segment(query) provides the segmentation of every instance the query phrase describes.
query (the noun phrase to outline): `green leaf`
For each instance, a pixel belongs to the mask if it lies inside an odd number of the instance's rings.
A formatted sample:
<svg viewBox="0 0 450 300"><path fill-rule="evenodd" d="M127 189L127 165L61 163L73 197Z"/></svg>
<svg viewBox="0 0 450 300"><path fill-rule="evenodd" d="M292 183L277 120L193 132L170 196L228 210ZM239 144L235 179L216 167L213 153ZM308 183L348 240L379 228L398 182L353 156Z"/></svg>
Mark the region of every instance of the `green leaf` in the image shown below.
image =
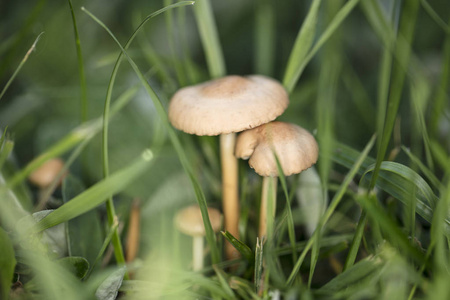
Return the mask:
<svg viewBox="0 0 450 300"><path fill-rule="evenodd" d="M90 188L67 203L57 209L37 223L34 229L38 231L41 231L61 223L72 219L96 207L106 201L108 197L121 191L129 184L149 168L153 159L153 153L147 149L142 155L128 166L115 173L106 179L101 181Z"/></svg>
<svg viewBox="0 0 450 300"><path fill-rule="evenodd" d="M314 40L316 30L317 20L321 0L314 0L312 3L307 15L300 29L290 55L283 80L283 84L289 92L292 92L297 82L307 63L305 60L307 54L311 47Z"/></svg>
<svg viewBox="0 0 450 300"><path fill-rule="evenodd" d="M222 230L221 233L227 240L229 242L241 253L243 257L245 257L248 261L252 262L254 257L251 250L248 246L237 239L230 233L227 231L223 232Z"/></svg>
<svg viewBox="0 0 450 300"><path fill-rule="evenodd" d="M0 227L0 254L1 252L0 259L0 295L2 299L8 299L9 294L11 287L14 271L16 264L16 262L13 245L7 233Z"/></svg>
<svg viewBox="0 0 450 300"><path fill-rule="evenodd" d="M95 210L91 210L67 222L67 232L69 256L80 256L86 258L90 265L92 265L101 246L101 240L103 239L102 230L99 218L99 213ZM62 189L63 200L65 204L71 199L79 195L85 191L83 184L78 179L69 173L63 180Z"/></svg>
<svg viewBox="0 0 450 300"><path fill-rule="evenodd" d="M255 267L254 276L255 292L258 293L261 286L261 280L264 268L263 265L263 241L257 238L256 248L255 253Z"/></svg>
<svg viewBox="0 0 450 300"><path fill-rule="evenodd" d="M216 78L224 76L226 73L226 69L223 55L218 35L210 0L195 0L194 10L195 16L200 34L201 41L205 52L209 72L211 77Z"/></svg>
<svg viewBox="0 0 450 300"><path fill-rule="evenodd" d="M67 270L78 278L83 279L87 273L87 272L89 268L89 263L85 258L81 257L78 257L73 256L69 257L65 257L61 259L58 260L57 263L64 267Z"/></svg>
<svg viewBox="0 0 450 300"><path fill-rule="evenodd" d="M215 272L216 273L222 288L228 297L225 299L236 299L236 297L233 291L230 287L228 283L228 280L226 279L227 275L224 271L220 269L215 265L214 264L213 268Z"/></svg>
<svg viewBox="0 0 450 300"><path fill-rule="evenodd" d="M99 300L112 300L116 299L118 292L123 280L124 274L125 276L126 269L127 268L123 267L116 270L107 277L100 285L97 289L95 293L96 298Z"/></svg>

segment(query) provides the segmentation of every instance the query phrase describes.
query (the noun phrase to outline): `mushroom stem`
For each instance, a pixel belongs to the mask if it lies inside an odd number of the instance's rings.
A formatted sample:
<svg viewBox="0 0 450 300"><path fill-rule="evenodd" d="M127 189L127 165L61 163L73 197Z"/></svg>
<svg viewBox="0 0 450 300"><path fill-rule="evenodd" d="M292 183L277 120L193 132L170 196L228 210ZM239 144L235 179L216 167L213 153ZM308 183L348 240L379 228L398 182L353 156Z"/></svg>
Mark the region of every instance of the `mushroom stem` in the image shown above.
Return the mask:
<svg viewBox="0 0 450 300"><path fill-rule="evenodd" d="M267 176L263 177L261 203L260 212L259 235L260 239L265 236L267 239L267 228L268 218L267 213L269 206L269 201L270 201L272 213L271 220L272 228L273 226L273 219L275 215L276 207L277 178L273 176Z"/></svg>
<svg viewBox="0 0 450 300"><path fill-rule="evenodd" d="M238 184L238 163L236 158L234 155L234 150L236 137L236 133L220 134L221 159L222 171L222 190L223 202L224 224L225 229L232 234L235 238L239 239L239 232L238 228L239 222ZM232 259L236 258L240 255L235 248L230 244L226 242L225 247L226 259Z"/></svg>
<svg viewBox="0 0 450 300"><path fill-rule="evenodd" d="M193 239L193 271L198 271L202 269L203 267L203 251L204 243L203 236L194 236Z"/></svg>

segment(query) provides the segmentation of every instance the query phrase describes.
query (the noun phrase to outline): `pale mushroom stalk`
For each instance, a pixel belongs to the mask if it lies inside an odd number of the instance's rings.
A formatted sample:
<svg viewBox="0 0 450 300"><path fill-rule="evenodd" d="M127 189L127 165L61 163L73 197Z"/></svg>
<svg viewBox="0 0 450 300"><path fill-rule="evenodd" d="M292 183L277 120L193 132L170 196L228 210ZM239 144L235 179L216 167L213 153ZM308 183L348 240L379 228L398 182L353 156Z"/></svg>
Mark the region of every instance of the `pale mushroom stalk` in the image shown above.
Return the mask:
<svg viewBox="0 0 450 300"><path fill-rule="evenodd" d="M203 263L203 258L204 240L203 236L194 236L193 239L193 263L192 261L193 267L193 271L198 271L202 269L203 269L204 264Z"/></svg>
<svg viewBox="0 0 450 300"><path fill-rule="evenodd" d="M269 202L271 199L272 214L271 218L275 218L276 206L277 180L278 177L270 176L263 177L262 187L261 204L260 210L259 231L259 238L267 237L267 227Z"/></svg>
<svg viewBox="0 0 450 300"><path fill-rule="evenodd" d="M193 205L179 211L175 217L175 224L179 231L193 238L193 258L192 263L194 272L203 269L203 253L205 230L200 209L198 205ZM216 232L220 229L222 221L220 212L216 209L208 208L208 214L213 231Z"/></svg>
<svg viewBox="0 0 450 300"><path fill-rule="evenodd" d="M220 135L220 151L222 171L222 189L223 203L224 221L226 230L230 232L235 238L239 239L239 214L240 216L238 197L238 163L234 153L236 134L234 133ZM230 244L228 242L225 246L226 256L228 258L236 258L238 254L237 250Z"/></svg>

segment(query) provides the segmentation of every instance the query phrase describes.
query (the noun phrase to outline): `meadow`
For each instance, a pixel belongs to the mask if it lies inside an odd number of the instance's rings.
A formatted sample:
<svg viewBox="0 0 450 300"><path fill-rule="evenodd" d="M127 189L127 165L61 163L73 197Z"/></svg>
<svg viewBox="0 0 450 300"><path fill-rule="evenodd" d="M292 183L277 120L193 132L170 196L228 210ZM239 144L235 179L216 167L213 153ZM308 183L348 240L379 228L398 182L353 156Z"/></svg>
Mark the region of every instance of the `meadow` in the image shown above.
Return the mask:
<svg viewBox="0 0 450 300"><path fill-rule="evenodd" d="M250 0L142 1L25 0L0 2L0 277L0 299L446 299L450 299L450 100L450 4L445 0L318 0L298 1ZM239 207L237 233L233 235L223 227L215 232L206 210L213 207L224 214L220 137L191 135L173 127L168 115L170 100L179 89L232 75L246 76L256 74L279 81L289 98L289 105L276 120L301 126L316 139L319 151L317 163L301 173L285 176L276 152L278 182L269 187L269 203L266 232L263 239L259 232L263 180L244 159L237 160ZM192 204L200 208L205 238L196 239L203 245L196 259L195 240L177 229L176 213ZM32 180L38 169L57 158L61 165L44 187ZM238 254L230 259L229 249Z"/></svg>

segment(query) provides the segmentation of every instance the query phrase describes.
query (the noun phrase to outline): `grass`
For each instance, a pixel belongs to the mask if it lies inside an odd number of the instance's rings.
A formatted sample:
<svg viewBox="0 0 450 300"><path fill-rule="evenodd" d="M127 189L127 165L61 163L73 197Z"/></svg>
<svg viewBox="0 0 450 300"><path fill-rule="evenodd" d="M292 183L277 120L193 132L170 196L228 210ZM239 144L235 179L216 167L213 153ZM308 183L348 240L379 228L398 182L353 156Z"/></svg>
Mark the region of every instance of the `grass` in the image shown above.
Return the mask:
<svg viewBox="0 0 450 300"><path fill-rule="evenodd" d="M9 4L0 10L0 35L5 42L0 48L0 206L0 299L210 299L267 299L273 297L311 299L449 299L450 176L449 25L448 4L435 0L392 1L372 0L279 2L272 0L224 3L212 0L183 1L117 2L109 5L72 0L54 6L42 1L30 6ZM170 125L166 112L170 97L181 87L230 74L266 74L280 81L290 94L290 106L279 119L303 126L314 134L320 146L319 162L310 173L279 178L275 219L269 219L269 240L257 239L261 181L243 160L239 165L241 208L240 241L227 232L213 233L206 211L208 207L221 207L219 141L214 137L197 137L178 132ZM198 272L191 271L191 239L175 230L172 219L179 209L193 203L199 204L206 232L205 268ZM64 158L65 166L51 186L41 191L26 180L29 175L54 156ZM139 252L134 261L125 261L132 204L134 198L140 199ZM242 255L236 260L225 260L223 253L225 243L232 243Z"/></svg>

